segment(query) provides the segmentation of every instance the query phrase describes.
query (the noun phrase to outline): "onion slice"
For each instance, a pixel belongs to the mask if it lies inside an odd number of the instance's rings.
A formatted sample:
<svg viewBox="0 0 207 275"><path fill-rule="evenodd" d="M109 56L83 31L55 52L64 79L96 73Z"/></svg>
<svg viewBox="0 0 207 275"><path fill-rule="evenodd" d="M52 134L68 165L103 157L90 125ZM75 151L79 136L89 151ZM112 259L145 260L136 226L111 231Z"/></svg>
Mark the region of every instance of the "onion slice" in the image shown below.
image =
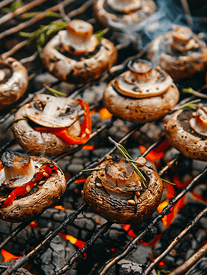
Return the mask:
<svg viewBox="0 0 207 275"><path fill-rule="evenodd" d="M191 118L189 124L190 122L190 125L196 133L197 133L203 136L207 137L207 108L203 107L205 108L199 108L196 113L195 117Z"/></svg>

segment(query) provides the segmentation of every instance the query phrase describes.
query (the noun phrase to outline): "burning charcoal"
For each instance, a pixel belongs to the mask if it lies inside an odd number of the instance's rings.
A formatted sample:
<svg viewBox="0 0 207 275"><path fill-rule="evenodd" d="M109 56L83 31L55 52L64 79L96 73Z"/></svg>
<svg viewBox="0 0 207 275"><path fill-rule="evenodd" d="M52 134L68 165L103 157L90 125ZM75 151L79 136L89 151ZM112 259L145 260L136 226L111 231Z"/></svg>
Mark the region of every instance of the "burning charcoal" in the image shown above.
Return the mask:
<svg viewBox="0 0 207 275"><path fill-rule="evenodd" d="M174 268L182 264L193 254L200 248L207 239L206 229L202 225L203 222L199 220L196 226L193 227L190 232L188 232L163 260L169 269ZM168 246L175 237L184 229L186 224L187 224L205 207L205 203L198 203L189 203L181 208L180 212L176 216L169 228L164 231L158 243L156 244L154 252L156 256L161 254Z"/></svg>
<svg viewBox="0 0 207 275"><path fill-rule="evenodd" d="M60 154L71 148L74 145L86 143L90 137L91 131L91 121L90 112L88 104L80 99L75 100L70 98L56 97L44 94L35 96L32 102L23 106L23 107L19 109L15 116L16 121L13 125L13 132L16 139L22 148L27 152L33 153L35 155L40 155L43 153L50 156ZM84 119L81 125L78 110L81 107L84 111ZM26 118L23 121L22 118Z"/></svg>
<svg viewBox="0 0 207 275"><path fill-rule="evenodd" d="M163 34L155 38L153 42L150 45L149 51L147 57L147 58L153 62L153 59L159 59L159 65L167 72L168 72L175 81L185 78L190 78L197 73L203 70L206 66L206 57L207 49L206 44L204 40L199 38L199 36L193 33L191 29L185 26L180 26L176 25L172 27L172 31Z"/></svg>
<svg viewBox="0 0 207 275"><path fill-rule="evenodd" d="M50 243L50 244L46 251L40 256L38 260L36 259L38 266L39 264L42 270L43 270L45 275L51 275L56 274L57 271L62 268L76 251L75 247L69 243L69 247L67 244L66 240L65 240L59 236L56 236ZM76 269L72 268L71 270L64 274L76 275L78 274Z"/></svg>
<svg viewBox="0 0 207 275"><path fill-rule="evenodd" d="M93 232L101 225L105 223L105 219L104 219L98 215L94 214L87 213L83 213L78 216L74 223L69 225L61 232L64 234L72 235L74 237L83 241L87 241L88 239L92 237ZM68 215L74 212L71 210L54 209L50 208L45 211L41 216L36 219L36 222L39 227L46 228L53 230L65 219L67 215ZM130 238L126 234L123 228L119 225L112 225L109 231L104 234L105 241L100 241L104 245L105 242L110 243L114 247L122 246Z"/></svg>
<svg viewBox="0 0 207 275"><path fill-rule="evenodd" d="M207 159L206 141L207 141L207 104L199 104L196 111L194 110L179 110L173 114L167 123L165 128L166 138L170 144L182 153L185 157L206 161Z"/></svg>
<svg viewBox="0 0 207 275"><path fill-rule="evenodd" d="M179 100L179 92L172 79L166 72L159 67L153 70L151 62L139 59L137 60L128 61L128 70L112 80L104 91L103 104L113 115L124 120L136 123L145 123L155 121L161 118L168 113L169 113Z"/></svg>
<svg viewBox="0 0 207 275"><path fill-rule="evenodd" d="M67 30L60 31L50 42L48 42L43 51L42 60L47 70L56 77L62 81L79 84L82 83L87 83L99 78L103 74L116 62L117 52L112 42L104 38L101 39L100 44L97 37L93 33L93 26L87 22L78 19L74 19L69 22L67 26ZM66 56L57 50L57 47L61 47Z"/></svg>
<svg viewBox="0 0 207 275"><path fill-rule="evenodd" d="M139 264L136 263L128 260L122 260L118 262L116 266L112 267L107 273L107 275L138 275L145 274L143 273L145 269L145 265ZM149 275L156 275L156 273L154 269Z"/></svg>

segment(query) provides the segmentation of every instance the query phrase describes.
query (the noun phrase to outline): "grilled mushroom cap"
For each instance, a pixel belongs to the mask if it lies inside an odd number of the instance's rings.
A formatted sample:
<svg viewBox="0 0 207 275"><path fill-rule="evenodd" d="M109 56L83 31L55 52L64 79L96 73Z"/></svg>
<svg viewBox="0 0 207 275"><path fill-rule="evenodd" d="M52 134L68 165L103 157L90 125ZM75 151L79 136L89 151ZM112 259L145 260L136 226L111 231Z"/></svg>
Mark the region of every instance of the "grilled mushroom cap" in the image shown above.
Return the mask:
<svg viewBox="0 0 207 275"><path fill-rule="evenodd" d="M2 68L0 68L0 110L2 110L11 104L17 101L25 92L27 88L28 84L28 76L26 68L19 62L15 59L11 57L9 57L5 59L0 59L0 67L2 64ZM7 78L7 70L8 72L8 76L11 69L11 75L8 80Z"/></svg>
<svg viewBox="0 0 207 275"><path fill-rule="evenodd" d="M181 152L184 156L195 159L207 161L207 129L206 125L207 117L207 105L199 104L200 108L195 113L195 110L180 110L176 112L171 116L166 125L165 130L166 134L166 138L171 145Z"/></svg>
<svg viewBox="0 0 207 275"><path fill-rule="evenodd" d="M171 77L158 67L156 69L152 69L151 63L144 60L136 60L128 63L129 70L119 76L111 81L104 92L103 102L105 106L113 115L121 118L121 119L137 123L144 123L154 121L164 116L175 106L179 99L179 92L175 85L172 81Z"/></svg>
<svg viewBox="0 0 207 275"><path fill-rule="evenodd" d="M95 2L94 9L94 13L103 26L110 26L111 22L122 24L125 29L128 25L136 24L142 21L148 17L156 11L156 4L151 0L98 0Z"/></svg>
<svg viewBox="0 0 207 275"><path fill-rule="evenodd" d="M34 130L33 125L54 128L68 127L68 131L70 135L75 137L80 135L81 128L78 113L75 107L78 103L74 100L69 98L59 98L48 95L42 95L34 96L34 101L26 105L19 109L15 115L15 120L17 120L13 125L13 132L16 139L20 145L25 151L35 155L39 155L43 153L46 155L55 155L60 154L66 150L70 148L70 145L65 143L53 134L49 133L42 133ZM23 118L26 118L26 120L18 120Z"/></svg>
<svg viewBox="0 0 207 275"><path fill-rule="evenodd" d="M207 65L207 47L205 42L197 35L192 32L190 28L183 26L177 26L177 25L172 28L172 31L163 34L163 35L156 37L152 43L150 44L150 48L147 55L147 59L151 60L153 62L154 59L157 60L159 56L159 64L165 71L169 73L171 77L175 80L179 80L185 78L189 78L199 72L204 70Z"/></svg>
<svg viewBox="0 0 207 275"><path fill-rule="evenodd" d="M84 185L82 194L86 202L91 209L99 214L109 221L122 224L138 222L151 215L156 209L160 202L163 189L162 181L158 174L152 169L144 165L137 167L142 173L146 179L145 186L141 185L138 179L135 185L134 179L131 178L131 168L126 168L126 162L124 166L119 164L118 167L122 166L121 176L125 170L126 184L127 186L124 187L123 181L118 181L119 178L119 174L116 167L114 172L116 175L113 182L117 179L119 187L116 195L116 188L113 188L113 192L105 187L107 185L113 185L111 181L109 182L107 171L109 163L112 165L111 161L113 161L111 157L107 156L105 161L96 167L102 170L91 172L89 176L88 176ZM135 193L137 197L137 202L135 202L134 197ZM129 189L130 196L127 191ZM131 181L131 187L130 184L130 179Z"/></svg>
<svg viewBox="0 0 207 275"><path fill-rule="evenodd" d="M93 27L88 23L81 20L73 20L68 23L67 30L61 31L44 47L42 59L45 66L49 72L62 81L65 81L71 83L87 83L99 78L104 73L113 66L116 61L117 56L117 52L112 42L106 39L102 38L100 45L98 45L98 41L96 36L92 34L93 32ZM63 54L55 48L62 47ZM66 51L64 56L64 49Z"/></svg>
<svg viewBox="0 0 207 275"><path fill-rule="evenodd" d="M4 208L0 208L0 218L10 222L22 222L33 218L40 214L46 209L55 203L60 197L64 192L67 186L65 177L59 167L53 162L47 159L48 158L30 156L30 161L33 163L34 169L33 177L37 171L38 172L41 166L45 164L53 165L59 169L55 170L50 176L45 178L41 181L34 187L31 190L28 194L22 197L19 197L14 200L11 205ZM11 191L11 189L3 188L5 189L0 189L0 202L4 201ZM28 168L23 167L24 165L21 167L22 171L22 183L24 184L23 170ZM17 155L17 158L23 158L21 157ZM18 165L21 163L17 161ZM15 169L12 166L11 169Z"/></svg>

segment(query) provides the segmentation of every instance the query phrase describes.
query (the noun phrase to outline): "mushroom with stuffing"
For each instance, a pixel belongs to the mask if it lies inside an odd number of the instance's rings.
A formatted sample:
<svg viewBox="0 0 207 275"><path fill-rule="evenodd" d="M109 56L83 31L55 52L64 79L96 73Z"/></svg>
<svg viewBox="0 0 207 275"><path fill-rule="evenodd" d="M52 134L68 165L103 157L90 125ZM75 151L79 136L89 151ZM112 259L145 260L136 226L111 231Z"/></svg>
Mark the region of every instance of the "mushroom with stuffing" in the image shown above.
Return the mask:
<svg viewBox="0 0 207 275"><path fill-rule="evenodd" d="M193 33L189 27L176 25L173 26L171 31L165 33L155 38L150 44L149 50L147 54L147 58L153 62L157 63L167 72L168 72L175 81L186 78L189 78L205 69L207 65L207 46L204 40L200 36Z"/></svg>
<svg viewBox="0 0 207 275"><path fill-rule="evenodd" d="M170 112L179 100L179 91L168 74L159 67L155 69L152 68L152 64L148 61L139 59L128 62L128 66L129 70L112 80L104 91L103 102L106 108L115 116L127 121L138 123L152 122L161 118L169 112Z"/></svg>
<svg viewBox="0 0 207 275"><path fill-rule="evenodd" d="M78 19L74 19L68 23L67 30L62 30L53 38L48 42L43 50L42 58L44 65L49 72L60 80L75 84L86 83L97 79L113 66L116 61L117 55L116 49L113 43L103 37L100 44L95 34L93 34L93 26L86 22ZM60 50L56 50L59 46Z"/></svg>
<svg viewBox="0 0 207 275"><path fill-rule="evenodd" d="M151 0L96 0L94 6L94 13L103 26L110 26L111 22L122 24L124 28L128 27L131 25L136 24L142 21L147 18L156 11L156 4Z"/></svg>
<svg viewBox="0 0 207 275"><path fill-rule="evenodd" d="M138 222L151 215L156 209L160 202L163 189L163 183L156 171L146 166L146 159L139 157L135 166L142 174L145 179L144 184L136 172L132 163L125 159L121 159L116 156L107 156L104 162L97 166L95 170L90 173L84 184L82 194L85 201L91 209L102 216L109 221L115 223L121 223L121 224Z"/></svg>
<svg viewBox="0 0 207 275"><path fill-rule="evenodd" d="M15 115L15 119L13 125L13 130L14 136L20 145L25 151L35 155L39 155L43 153L46 155L55 155L60 154L70 149L71 146L86 143L90 137L91 131L91 123L90 110L88 104L84 101L80 99L75 99L59 97L55 97L50 95L41 94L35 96L33 101L30 103L25 105L19 109ZM80 107L83 109L84 115L83 121L80 120L78 110Z"/></svg>
<svg viewBox="0 0 207 275"><path fill-rule="evenodd" d="M3 110L10 105L18 101L24 94L27 88L28 84L28 74L26 69L20 62L15 59L11 57L8 57L4 59L0 58L0 110Z"/></svg>
<svg viewBox="0 0 207 275"><path fill-rule="evenodd" d="M47 208L54 204L57 199L63 194L67 186L65 177L62 171L55 163L48 159L43 157L28 156L17 152L8 152L8 151L2 154L0 165L0 218L12 222L21 222L29 220L40 214Z"/></svg>
<svg viewBox="0 0 207 275"><path fill-rule="evenodd" d="M198 107L196 111L191 109L185 110L179 110L174 113L167 122L165 128L166 138L170 144L178 150L185 156L189 158L206 161L207 159L207 104L198 104Z"/></svg>

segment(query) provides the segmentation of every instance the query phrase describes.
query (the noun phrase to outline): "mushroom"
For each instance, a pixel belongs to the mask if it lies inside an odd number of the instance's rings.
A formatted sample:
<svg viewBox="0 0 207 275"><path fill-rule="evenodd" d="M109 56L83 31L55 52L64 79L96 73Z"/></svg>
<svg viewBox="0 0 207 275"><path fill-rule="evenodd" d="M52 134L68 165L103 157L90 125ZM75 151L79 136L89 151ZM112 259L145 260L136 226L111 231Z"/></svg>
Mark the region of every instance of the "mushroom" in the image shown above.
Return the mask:
<svg viewBox="0 0 207 275"><path fill-rule="evenodd" d="M154 121L159 119L168 113L175 106L179 99L179 92L172 80L172 78L159 67L155 69L152 68L152 64L148 61L139 59L128 62L128 66L129 70L112 80L107 87L104 92L103 102L105 106L113 115L125 120L137 123L144 123Z"/></svg>
<svg viewBox="0 0 207 275"><path fill-rule="evenodd" d="M156 4L151 0L99 0L95 1L94 9L94 13L103 26L110 26L111 22L111 21L117 23L122 24L125 28L133 24L136 24L142 21L147 18L156 11Z"/></svg>
<svg viewBox="0 0 207 275"><path fill-rule="evenodd" d="M0 218L10 222L21 222L29 220L39 215L47 208L54 204L57 199L63 194L67 186L65 177L59 167L52 161L42 157L29 156L16 152L6 152L2 154L0 169L1 167L0 176Z"/></svg>
<svg viewBox="0 0 207 275"><path fill-rule="evenodd" d="M4 109L13 103L14 103L19 100L18 99L22 97L26 90L28 85L28 76L26 68L19 62L15 59L11 57L9 57L5 59L0 58L0 110Z"/></svg>
<svg viewBox="0 0 207 275"><path fill-rule="evenodd" d="M82 194L85 201L91 209L99 214L109 221L115 223L121 223L121 224L138 222L151 215L156 209L160 202L163 189L163 184L161 179L157 173L152 168L148 168L142 160L137 162L136 167L143 175L145 179L144 185L134 169L134 168L130 162L124 159L120 159L116 156L112 157L107 155L104 162L97 166L95 170L90 173L84 184Z"/></svg>
<svg viewBox="0 0 207 275"><path fill-rule="evenodd" d="M87 103L79 99L75 100L70 98L57 97L41 94L35 96L33 101L30 103L25 105L17 111L13 125L13 130L14 136L20 145L25 151L35 155L39 155L43 153L46 155L55 155L60 154L69 149L72 145L85 143L89 139L91 131L91 125L90 110ZM84 111L84 119L82 125L79 118L79 114L77 109L80 104Z"/></svg>
<svg viewBox="0 0 207 275"><path fill-rule="evenodd" d="M189 158L206 161L207 159L207 104L199 104L197 111L193 110L179 110L174 113L170 118L167 123L165 127L166 138L170 144L183 154L185 156Z"/></svg>
<svg viewBox="0 0 207 275"><path fill-rule="evenodd" d="M206 68L207 60L207 49L205 41L200 38L199 35L194 34L189 27L184 26L174 25L172 30L161 35L155 38L150 44L149 50L147 54L147 58L153 62L155 60L156 63L159 58L159 65L176 81L182 79L191 77L197 73L204 70Z"/></svg>
<svg viewBox="0 0 207 275"><path fill-rule="evenodd" d="M42 58L44 65L49 72L60 80L75 84L86 83L97 79L113 66L116 61L117 56L117 52L112 42L106 39L102 38L100 45L96 35L93 34L93 26L86 22L78 19L74 19L68 23L67 30L60 31L56 36L49 41L43 50L43 54ZM59 46L60 51L56 50Z"/></svg>

